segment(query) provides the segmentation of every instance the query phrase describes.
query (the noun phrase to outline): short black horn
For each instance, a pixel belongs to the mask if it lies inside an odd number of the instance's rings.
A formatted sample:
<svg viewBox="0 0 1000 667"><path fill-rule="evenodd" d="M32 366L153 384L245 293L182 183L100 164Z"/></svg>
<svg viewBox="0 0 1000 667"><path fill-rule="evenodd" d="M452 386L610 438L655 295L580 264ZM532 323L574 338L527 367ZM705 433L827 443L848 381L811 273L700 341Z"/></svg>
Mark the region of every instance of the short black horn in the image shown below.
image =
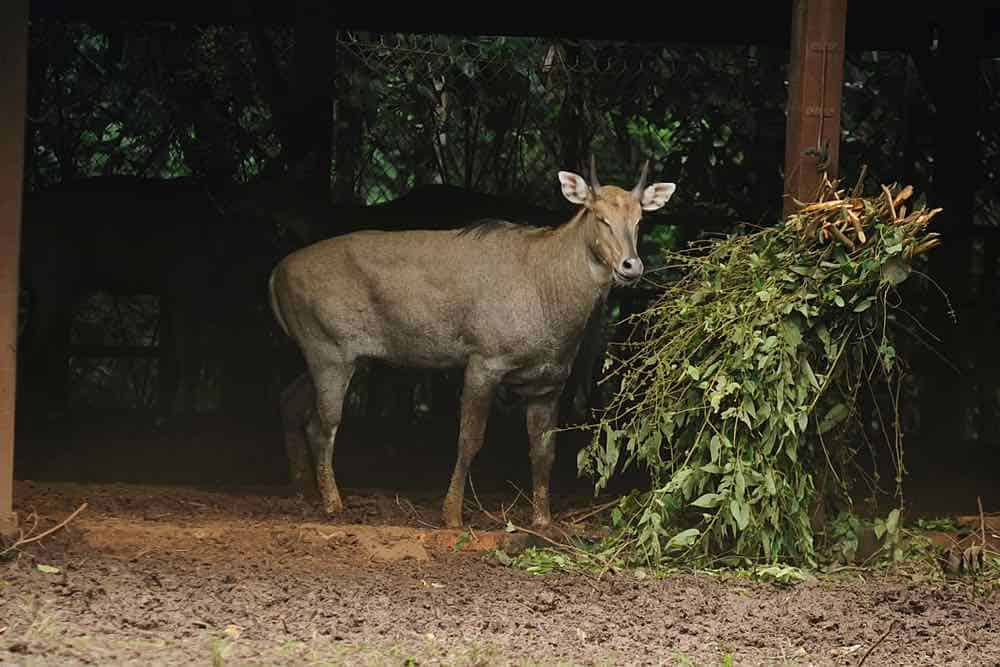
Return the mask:
<svg viewBox="0 0 1000 667"><path fill-rule="evenodd" d="M641 198L646 182L649 164L649 160L646 160L644 164L637 184L633 190L633 194L637 199Z"/></svg>

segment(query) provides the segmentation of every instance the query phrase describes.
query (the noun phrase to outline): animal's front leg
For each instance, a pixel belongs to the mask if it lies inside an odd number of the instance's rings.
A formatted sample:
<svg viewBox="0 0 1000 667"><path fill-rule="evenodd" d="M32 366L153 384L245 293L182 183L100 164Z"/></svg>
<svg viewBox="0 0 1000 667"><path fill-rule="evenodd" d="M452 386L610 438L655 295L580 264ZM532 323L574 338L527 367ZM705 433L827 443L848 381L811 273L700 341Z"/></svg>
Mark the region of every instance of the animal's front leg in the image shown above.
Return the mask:
<svg viewBox="0 0 1000 667"><path fill-rule="evenodd" d="M551 522L549 494L550 473L555 457L555 433L551 431L557 426L559 409L559 398L562 392L561 386L559 390L534 399L527 405L526 416L530 447L530 455L532 466L533 498L533 523L535 527L542 528L548 527Z"/></svg>
<svg viewBox="0 0 1000 667"><path fill-rule="evenodd" d="M443 508L443 516L446 526L453 528L462 527L462 510L465 485L469 468L473 459L482 446L492 400L499 378L475 360L471 360L466 370L461 402L461 411L457 461Z"/></svg>

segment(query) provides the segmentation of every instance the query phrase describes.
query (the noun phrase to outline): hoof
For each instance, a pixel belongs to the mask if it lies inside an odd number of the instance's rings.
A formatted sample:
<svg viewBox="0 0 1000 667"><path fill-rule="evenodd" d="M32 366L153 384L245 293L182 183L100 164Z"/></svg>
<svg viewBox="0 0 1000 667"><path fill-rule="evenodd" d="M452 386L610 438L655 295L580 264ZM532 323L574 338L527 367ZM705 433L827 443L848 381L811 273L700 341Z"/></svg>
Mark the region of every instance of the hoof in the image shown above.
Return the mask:
<svg viewBox="0 0 1000 667"><path fill-rule="evenodd" d="M322 494L325 496L320 503L320 507L325 514L329 516L335 515L343 512L344 506L340 494L335 491L334 493Z"/></svg>
<svg viewBox="0 0 1000 667"><path fill-rule="evenodd" d="M531 525L532 529L542 532L552 529L553 525L552 521L550 517L539 517L535 516Z"/></svg>

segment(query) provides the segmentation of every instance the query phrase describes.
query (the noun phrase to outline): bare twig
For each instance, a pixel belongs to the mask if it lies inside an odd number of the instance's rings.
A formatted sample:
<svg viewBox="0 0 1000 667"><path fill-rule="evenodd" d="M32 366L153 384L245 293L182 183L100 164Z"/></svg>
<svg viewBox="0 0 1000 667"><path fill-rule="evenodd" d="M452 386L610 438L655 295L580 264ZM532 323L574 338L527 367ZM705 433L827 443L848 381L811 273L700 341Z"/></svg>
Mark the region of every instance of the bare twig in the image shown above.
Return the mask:
<svg viewBox="0 0 1000 667"><path fill-rule="evenodd" d="M855 245L835 224L831 224L828 228L838 240L852 252L856 249Z"/></svg>
<svg viewBox="0 0 1000 667"><path fill-rule="evenodd" d="M621 544L608 559L598 576L596 577L599 582L603 577L613 566L615 561L624 549L630 546L630 542L626 541Z"/></svg>
<svg viewBox="0 0 1000 667"><path fill-rule="evenodd" d="M585 508L580 510L574 510L563 515L563 518L573 523L578 523L598 514L612 507L620 502L618 499L589 508Z"/></svg>
<svg viewBox="0 0 1000 667"><path fill-rule="evenodd" d="M857 667L861 667L870 655L889 635L895 627L896 623L894 618L887 629L863 655L857 664Z"/></svg>
<svg viewBox="0 0 1000 667"><path fill-rule="evenodd" d="M20 529L19 539L23 539L27 535L29 536L33 534L37 528L39 522L39 518L34 508L33 508L24 521L31 524L28 530Z"/></svg>
<svg viewBox="0 0 1000 667"><path fill-rule="evenodd" d="M516 531L525 533L537 537L558 548L567 549L587 556L586 552L570 544L558 542L539 532L523 527L517 525L508 519L506 519L506 512L505 510L503 518L497 517L479 504L480 511L490 519L498 524L506 526L509 525Z"/></svg>
<svg viewBox="0 0 1000 667"><path fill-rule="evenodd" d="M509 485L516 491L517 495L514 502L516 503L523 496L534 509L534 503L532 499L519 487L511 481L507 480ZM513 504L510 506L513 507Z"/></svg>
<svg viewBox="0 0 1000 667"><path fill-rule="evenodd" d="M552 539L542 533L511 523L512 527L517 531L525 533L536 537L558 548L569 550L579 554L589 556L590 554L579 548L565 542L560 542ZM565 531L562 531L564 535L566 535Z"/></svg>
<svg viewBox="0 0 1000 667"><path fill-rule="evenodd" d="M10 546L0 553L2 555L31 543L36 542L50 535L64 527L69 523L81 512L89 505L85 502L65 519L55 526L36 536L29 537L23 536Z"/></svg>
<svg viewBox="0 0 1000 667"><path fill-rule="evenodd" d="M468 477L468 482L474 498L478 510L487 516L492 520L497 521L485 508L482 504L479 498L475 488L471 473L470 473Z"/></svg>
<svg viewBox="0 0 1000 667"><path fill-rule="evenodd" d="M981 543L984 550L986 546L985 519L981 497L977 495L977 502L979 511L980 523L980 529Z"/></svg>
<svg viewBox="0 0 1000 667"><path fill-rule="evenodd" d="M422 519L421 515L414 505L409 499L403 498L402 501L406 503L408 506L413 518L422 526L434 529L438 529L442 526L433 524ZM403 509L399 495L396 493L396 502L397 506Z"/></svg>
<svg viewBox="0 0 1000 667"><path fill-rule="evenodd" d="M889 189L883 184L881 187L885 195L886 201L888 205L888 210L891 216L892 223L897 223L898 219L896 211L894 205L894 199Z"/></svg>

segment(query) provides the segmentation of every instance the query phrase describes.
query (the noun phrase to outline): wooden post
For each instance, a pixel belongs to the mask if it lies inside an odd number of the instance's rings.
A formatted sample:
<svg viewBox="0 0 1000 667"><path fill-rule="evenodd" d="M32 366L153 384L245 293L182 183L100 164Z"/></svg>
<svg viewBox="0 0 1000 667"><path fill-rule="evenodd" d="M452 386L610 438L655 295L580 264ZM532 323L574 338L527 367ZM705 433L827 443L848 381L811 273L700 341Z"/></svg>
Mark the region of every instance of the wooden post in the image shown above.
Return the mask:
<svg viewBox="0 0 1000 667"><path fill-rule="evenodd" d="M28 0L8 0L0 4L0 77L5 82L0 88L0 535L10 535L17 529L17 519L13 509L13 465L15 410L17 323L18 316L20 227L21 221L25 126Z"/></svg>
<svg viewBox="0 0 1000 667"><path fill-rule="evenodd" d="M786 130L785 177L785 198L784 211L786 215L796 209L792 197L802 201L813 200L825 172L831 180L836 178L838 167L844 53L846 29L847 0L794 0L792 24Z"/></svg>
<svg viewBox="0 0 1000 667"><path fill-rule="evenodd" d="M330 4L321 0L297 0L295 16L295 37L292 78L293 118L289 131L287 153L292 160L300 160L309 155L316 158L307 175L310 186L314 187L323 201L329 200L332 153L334 73L337 35L333 18L334 10Z"/></svg>

